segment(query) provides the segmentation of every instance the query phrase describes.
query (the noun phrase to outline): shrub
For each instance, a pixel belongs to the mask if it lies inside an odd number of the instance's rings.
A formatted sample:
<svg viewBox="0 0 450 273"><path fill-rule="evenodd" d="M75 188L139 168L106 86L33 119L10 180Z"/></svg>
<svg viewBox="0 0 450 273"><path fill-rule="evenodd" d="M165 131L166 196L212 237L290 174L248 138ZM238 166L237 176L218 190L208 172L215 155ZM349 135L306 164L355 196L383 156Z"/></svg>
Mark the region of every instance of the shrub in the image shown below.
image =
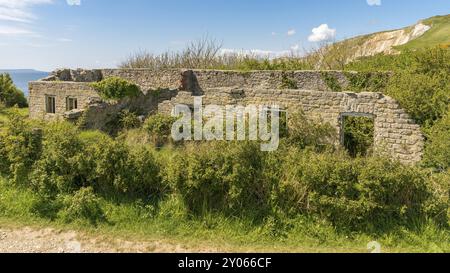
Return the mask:
<svg viewBox="0 0 450 273"><path fill-rule="evenodd" d="M166 170L165 179L180 195L191 212L202 214L213 211L219 211L236 215L241 215L244 211L256 213L267 208L267 204L271 188L259 177L263 167L263 157L258 143L241 143L237 142L225 143L206 143L199 146L188 147L182 152L171 158Z"/></svg>
<svg viewBox="0 0 450 273"><path fill-rule="evenodd" d="M124 129L131 129L139 127L141 124L141 122L139 118L136 113L132 112L129 111L129 110L125 110L119 113L121 127Z"/></svg>
<svg viewBox="0 0 450 273"><path fill-rule="evenodd" d="M123 99L129 97L137 97L141 92L138 86L125 80L121 78L115 77L111 77L103 80L99 82L92 83L91 85L100 95L103 99L110 100L118 100Z"/></svg>
<svg viewBox="0 0 450 273"><path fill-rule="evenodd" d="M342 91L342 87L339 82L338 80L332 73L323 71L325 72L321 72L322 79L323 79L328 88L334 92L340 92Z"/></svg>
<svg viewBox="0 0 450 273"><path fill-rule="evenodd" d="M96 197L92 188L82 188L72 196L70 195L62 197L63 208L58 214L64 221L71 222L78 220L86 220L95 225L99 222L105 220L105 215L100 205L99 198Z"/></svg>
<svg viewBox="0 0 450 273"><path fill-rule="evenodd" d="M391 75L387 73L371 72L360 72L356 73L345 73L346 76L349 82L348 90L356 92L384 92L389 81Z"/></svg>
<svg viewBox="0 0 450 273"><path fill-rule="evenodd" d="M171 139L171 132L173 123L177 120L175 118L165 115L160 114L156 114L149 117L144 123L143 129L149 134L156 146L160 146L170 141Z"/></svg>
<svg viewBox="0 0 450 273"><path fill-rule="evenodd" d="M373 148L374 140L374 121L372 118L360 117L345 117L344 124L344 146L352 157L361 156L366 156L370 154Z"/></svg>
<svg viewBox="0 0 450 273"><path fill-rule="evenodd" d="M447 228L450 226L450 169L447 172L432 174L429 179L430 179L430 186L433 193L433 197L428 199L425 207L427 214L439 224Z"/></svg>
<svg viewBox="0 0 450 273"><path fill-rule="evenodd" d="M21 108L24 108L28 106L28 103L22 91L19 90L14 84L9 74L0 74L0 101L8 107L16 106L16 105Z"/></svg>
<svg viewBox="0 0 450 273"><path fill-rule="evenodd" d="M0 169L1 172L8 175L14 182L18 184L26 182L31 168L35 161L39 159L42 150L41 143L42 135L40 129L33 129L30 123L13 111L8 122L4 132L0 132L0 160L1 158Z"/></svg>
<svg viewBox="0 0 450 273"><path fill-rule="evenodd" d="M367 85L372 82L370 85L379 86L379 90L383 91L384 80L382 75L368 78L364 75L378 75L372 71L392 71L391 75L385 89L386 94L396 99L405 110L421 125L430 126L445 115L450 99L450 83L449 76L450 50L437 47L435 48L429 48L413 51L404 51L398 55L378 55L371 57L362 58L347 65L345 70L355 70L365 73L352 74L348 73L350 85L358 89Z"/></svg>
<svg viewBox="0 0 450 273"><path fill-rule="evenodd" d="M377 206L370 212L369 218L364 219L367 224L381 227L393 225L402 225L414 224L414 221L425 220L426 216L425 205L427 201L435 197L432 193L428 180L427 174L419 168L412 166L405 166L398 162L393 162L388 159L373 157L374 158L361 159L358 190L361 194L361 199L371 202Z"/></svg>
<svg viewBox="0 0 450 273"><path fill-rule="evenodd" d="M435 124L428 132L428 139L425 150L424 161L425 166L434 168L440 171L447 171L450 167L450 111L448 111L447 115L442 119Z"/></svg>
<svg viewBox="0 0 450 273"><path fill-rule="evenodd" d="M419 124L428 126L433 124L437 120L443 117L446 112L450 99L450 91L449 76L442 74L433 75L412 73L408 71L397 72L391 79L387 89L387 94L396 99L400 104Z"/></svg>
<svg viewBox="0 0 450 273"><path fill-rule="evenodd" d="M124 196L128 197L150 199L163 193L164 189L160 182L159 169L154 157L152 151L147 148L139 146L131 149L122 142L105 138L99 143L91 143L85 149L87 156L83 160L86 170L91 170L88 176L88 182L98 193L109 196L116 197Z"/></svg>
<svg viewBox="0 0 450 273"><path fill-rule="evenodd" d="M322 150L334 147L334 141L336 138L336 131L330 124L308 119L303 112L296 112L298 113L293 113L289 116L288 123L289 132L287 141L291 145L296 146L303 149L307 147L312 147L318 150Z"/></svg>
<svg viewBox="0 0 450 273"><path fill-rule="evenodd" d="M80 167L86 155L83 151L83 147L78 135L78 130L74 125L67 122L56 122L47 125L44 131L43 148L41 157L35 164L30 178L30 182L32 186L40 195L48 197L55 197L60 193L70 193L78 189L83 185L85 173L83 173Z"/></svg>
<svg viewBox="0 0 450 273"><path fill-rule="evenodd" d="M409 225L427 216L426 207L427 202L435 197L427 180L427 175L418 168L404 165L384 158L363 158L352 160L348 156L335 153L316 154L309 151L300 151L295 149L290 151L284 161L282 169L286 171L280 176L280 188L277 199L282 211L292 214L302 214L317 215L332 222L337 227L341 229L377 231L397 225Z"/></svg>
<svg viewBox="0 0 450 273"><path fill-rule="evenodd" d="M138 147L132 148L129 155L127 172L129 173L128 190L131 195L135 197L147 199L158 199L160 198L169 191L167 185L163 185L161 182L159 166L156 161L152 150L142 146Z"/></svg>

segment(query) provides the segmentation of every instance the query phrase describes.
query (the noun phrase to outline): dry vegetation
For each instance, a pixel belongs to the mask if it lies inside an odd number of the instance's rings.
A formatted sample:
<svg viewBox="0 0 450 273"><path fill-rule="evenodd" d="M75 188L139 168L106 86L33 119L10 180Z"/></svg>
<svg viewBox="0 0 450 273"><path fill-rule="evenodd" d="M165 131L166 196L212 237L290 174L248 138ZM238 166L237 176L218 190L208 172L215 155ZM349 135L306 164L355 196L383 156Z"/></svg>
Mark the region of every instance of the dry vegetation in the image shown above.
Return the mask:
<svg viewBox="0 0 450 273"><path fill-rule="evenodd" d="M189 43L184 50L176 52L166 52L159 55L156 55L144 50L136 53L127 58L120 66L122 68L142 68L158 70L159 69L176 69L180 68L195 69L212 69L235 70L323 70L343 70L347 62L352 56L351 47L348 45L354 41L335 43L323 43L312 49L308 50L302 50L307 53L302 55L292 52L283 57L272 59L266 56L261 56L251 53L225 53L222 49L222 44L216 40L206 37Z"/></svg>

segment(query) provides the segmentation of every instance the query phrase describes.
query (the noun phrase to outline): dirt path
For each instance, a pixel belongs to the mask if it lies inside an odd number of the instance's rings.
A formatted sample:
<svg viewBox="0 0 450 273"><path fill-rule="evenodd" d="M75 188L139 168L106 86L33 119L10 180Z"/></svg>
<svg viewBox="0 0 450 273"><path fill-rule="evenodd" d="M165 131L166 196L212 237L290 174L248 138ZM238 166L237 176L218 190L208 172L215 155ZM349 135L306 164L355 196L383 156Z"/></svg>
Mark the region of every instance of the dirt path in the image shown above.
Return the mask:
<svg viewBox="0 0 450 273"><path fill-rule="evenodd" d="M72 231L60 231L48 228L45 229L27 228L0 228L0 253L125 253L174 253L197 252L217 252L218 250L203 248L193 249L180 245L172 244L159 241L137 242L128 241L120 239L115 239L83 235Z"/></svg>

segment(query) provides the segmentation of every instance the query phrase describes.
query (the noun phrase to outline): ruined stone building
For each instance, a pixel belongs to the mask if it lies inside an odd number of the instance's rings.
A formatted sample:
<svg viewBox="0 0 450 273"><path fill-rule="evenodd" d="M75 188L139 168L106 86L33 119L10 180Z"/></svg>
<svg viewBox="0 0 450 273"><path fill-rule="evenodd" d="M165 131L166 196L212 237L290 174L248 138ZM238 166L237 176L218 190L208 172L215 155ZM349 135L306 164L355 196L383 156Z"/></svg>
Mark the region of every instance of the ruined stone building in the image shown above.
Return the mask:
<svg viewBox="0 0 450 273"><path fill-rule="evenodd" d="M321 71L298 71L294 72L272 71L252 71L248 72L201 70L176 70L156 71L140 69L66 70L55 71L50 77L30 83L30 93L29 102L31 119L75 119L83 115L89 128L99 128L119 111L129 108L136 108L145 115L156 113L170 114L176 104L192 105L196 96L202 96L204 104L223 105L278 105L288 111L301 110L312 118L320 117L321 121L330 122L342 136L343 121L346 116L361 116L374 118L375 148L382 148L396 158L404 162L412 163L420 161L423 152L424 140L420 128L400 106L395 100L380 93L366 92L359 93L343 92L332 92ZM143 93L141 97L124 101L114 104L103 102L89 83L115 76L123 78L138 85ZM350 83L344 73L337 71L327 71L345 91Z"/></svg>

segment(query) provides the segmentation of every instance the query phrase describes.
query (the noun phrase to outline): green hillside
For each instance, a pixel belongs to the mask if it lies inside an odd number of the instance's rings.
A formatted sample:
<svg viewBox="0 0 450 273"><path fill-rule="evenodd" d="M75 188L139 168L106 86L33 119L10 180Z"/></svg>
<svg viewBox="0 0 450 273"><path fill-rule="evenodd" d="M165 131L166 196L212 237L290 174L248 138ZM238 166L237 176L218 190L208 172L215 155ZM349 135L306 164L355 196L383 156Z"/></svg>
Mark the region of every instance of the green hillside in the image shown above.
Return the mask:
<svg viewBox="0 0 450 273"><path fill-rule="evenodd" d="M413 49L411 50L427 47L441 46L446 48L450 48L450 14L448 15L440 16L436 16L422 21L422 23L426 25L431 26L431 29L422 36L418 38L413 40L406 44L402 46L396 48L400 50L409 49Z"/></svg>

